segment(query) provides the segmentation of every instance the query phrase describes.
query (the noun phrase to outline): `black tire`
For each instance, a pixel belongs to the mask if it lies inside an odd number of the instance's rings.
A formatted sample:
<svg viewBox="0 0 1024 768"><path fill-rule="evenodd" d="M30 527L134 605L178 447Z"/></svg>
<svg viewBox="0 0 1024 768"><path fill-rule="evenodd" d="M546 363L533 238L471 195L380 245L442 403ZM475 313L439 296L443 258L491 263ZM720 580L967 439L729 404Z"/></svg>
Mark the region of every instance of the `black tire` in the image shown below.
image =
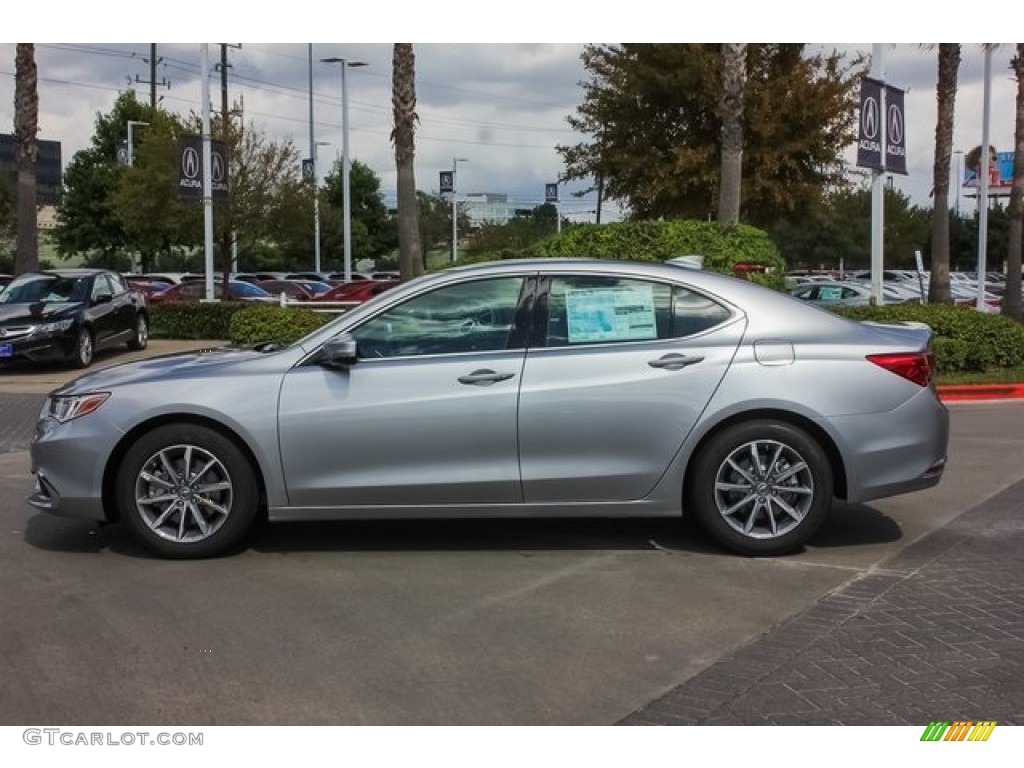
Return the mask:
<svg viewBox="0 0 1024 768"><path fill-rule="evenodd" d="M139 312L136 316L134 324L132 340L128 341L127 345L130 350L137 351L144 350L148 344L148 321L145 314Z"/></svg>
<svg viewBox="0 0 1024 768"><path fill-rule="evenodd" d="M737 423L714 435L695 458L687 492L688 504L707 533L722 545L740 554L769 556L785 554L802 546L819 528L831 507L834 485L830 464L820 444L803 430L789 424L765 420Z"/></svg>
<svg viewBox="0 0 1024 768"><path fill-rule="evenodd" d="M130 447L119 468L116 483L116 498L120 517L138 541L150 550L166 558L195 559L219 556L236 547L251 529L258 513L259 497L256 475L247 457L233 441L208 427L187 424L167 424L144 435ZM187 474L204 467L204 472L189 479ZM153 498L153 502L139 503L139 499Z"/></svg>
<svg viewBox="0 0 1024 768"><path fill-rule="evenodd" d="M89 367L93 361L95 354L95 346L93 337L91 332L88 328L83 326L79 331L71 358L71 362L74 367L83 369Z"/></svg>

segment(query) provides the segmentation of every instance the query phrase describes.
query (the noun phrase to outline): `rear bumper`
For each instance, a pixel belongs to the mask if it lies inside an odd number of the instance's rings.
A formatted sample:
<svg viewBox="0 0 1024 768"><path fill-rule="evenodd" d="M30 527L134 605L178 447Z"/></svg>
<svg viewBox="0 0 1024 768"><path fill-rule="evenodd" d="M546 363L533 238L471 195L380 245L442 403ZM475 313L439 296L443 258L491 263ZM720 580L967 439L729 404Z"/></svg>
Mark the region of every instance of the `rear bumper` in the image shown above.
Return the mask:
<svg viewBox="0 0 1024 768"><path fill-rule="evenodd" d="M883 413L836 417L831 420L838 433L844 436L847 480L847 501L856 503L916 491L934 486L940 482L947 459L949 432L949 413L931 388L924 388L896 410Z"/></svg>

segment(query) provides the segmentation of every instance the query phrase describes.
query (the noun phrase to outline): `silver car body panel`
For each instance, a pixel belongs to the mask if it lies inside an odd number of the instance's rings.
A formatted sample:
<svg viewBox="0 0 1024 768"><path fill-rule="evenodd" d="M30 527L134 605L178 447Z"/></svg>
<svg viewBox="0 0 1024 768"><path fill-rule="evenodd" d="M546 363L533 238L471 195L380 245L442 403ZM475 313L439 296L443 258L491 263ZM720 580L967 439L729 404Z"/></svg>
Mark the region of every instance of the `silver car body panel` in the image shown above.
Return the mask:
<svg viewBox="0 0 1024 768"><path fill-rule="evenodd" d="M65 423L41 418L32 450L33 471L48 490L30 497L32 505L60 514L105 519L104 482L129 436L163 420L193 419L218 424L241 442L256 463L271 520L413 517L679 515L687 464L703 440L725 421L765 414L811 426L833 445L849 500L861 501L935 485L946 454L949 416L931 387L921 387L865 360L867 354L924 350L929 330L857 324L760 286L718 274L666 265L554 259L525 262L511 261L453 269L398 286L346 314L292 346L274 353L222 350L149 359L87 374L62 388L59 394L111 391L111 398L93 414ZM557 274L609 275L677 284L714 299L731 312L726 322L686 338L359 361L347 370L325 367L315 361L323 342L414 296L454 282L482 276ZM481 369L512 375L483 388L462 383L458 379ZM669 353L701 360L674 371L649 365Z"/></svg>

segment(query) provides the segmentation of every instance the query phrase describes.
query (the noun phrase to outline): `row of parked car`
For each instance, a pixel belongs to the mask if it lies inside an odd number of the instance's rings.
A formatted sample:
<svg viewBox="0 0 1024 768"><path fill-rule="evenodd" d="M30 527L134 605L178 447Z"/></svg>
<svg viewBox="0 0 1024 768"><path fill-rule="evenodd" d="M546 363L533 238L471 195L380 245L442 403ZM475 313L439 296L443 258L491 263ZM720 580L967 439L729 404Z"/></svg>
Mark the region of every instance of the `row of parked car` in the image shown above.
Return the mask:
<svg viewBox="0 0 1024 768"><path fill-rule="evenodd" d="M869 305L871 298L870 272L860 271L841 275L829 272L816 273L806 272L786 274L787 288L795 298L825 306L852 306ZM882 297L883 303L921 303L927 300L930 272L917 273L911 270L883 270ZM954 303L972 307L976 307L979 290L977 276L973 273L953 272L950 276L950 290ZM999 273L987 273L984 284L983 311L999 313L1006 285L1005 276Z"/></svg>
<svg viewBox="0 0 1024 768"><path fill-rule="evenodd" d="M151 305L174 301L181 302L198 301L206 297L205 276L168 273L129 275L106 269L57 269L24 274L16 277L0 274L0 365L16 361L58 361L81 368L90 366L98 350L125 345L132 350L143 350L148 344ZM308 275L260 274L236 274L228 283L227 299L278 302L282 292L292 301L331 302L335 306L352 306L397 285L399 281L389 273L362 275L348 283L310 279ZM225 299L221 277L214 281L215 297Z"/></svg>
<svg viewBox="0 0 1024 768"><path fill-rule="evenodd" d="M283 293L289 301L311 301L347 304L360 303L399 283L398 274L393 272L378 272L370 274L352 273L352 280L346 284L341 273L300 273L260 272L256 273L236 273L231 275L227 285L227 295L224 294L224 282L221 275L216 276L214 282L214 297L219 299L261 301L278 301ZM133 287L145 293L152 304L176 301L198 301L206 297L205 275L189 273L148 273L139 275L130 274L126 276Z"/></svg>

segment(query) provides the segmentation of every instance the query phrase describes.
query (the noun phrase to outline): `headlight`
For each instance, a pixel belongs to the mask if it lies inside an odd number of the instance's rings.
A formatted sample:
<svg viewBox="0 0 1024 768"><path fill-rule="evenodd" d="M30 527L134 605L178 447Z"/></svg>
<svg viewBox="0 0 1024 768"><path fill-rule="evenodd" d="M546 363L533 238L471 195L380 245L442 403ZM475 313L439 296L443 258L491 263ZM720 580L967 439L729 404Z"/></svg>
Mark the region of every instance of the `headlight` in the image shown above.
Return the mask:
<svg viewBox="0 0 1024 768"><path fill-rule="evenodd" d="M33 330L33 334L52 334L64 332L70 329L74 323L74 318L39 324Z"/></svg>
<svg viewBox="0 0 1024 768"><path fill-rule="evenodd" d="M44 409L43 416L55 419L63 423L96 411L109 397L110 392L98 392L81 395L58 396L50 396Z"/></svg>

